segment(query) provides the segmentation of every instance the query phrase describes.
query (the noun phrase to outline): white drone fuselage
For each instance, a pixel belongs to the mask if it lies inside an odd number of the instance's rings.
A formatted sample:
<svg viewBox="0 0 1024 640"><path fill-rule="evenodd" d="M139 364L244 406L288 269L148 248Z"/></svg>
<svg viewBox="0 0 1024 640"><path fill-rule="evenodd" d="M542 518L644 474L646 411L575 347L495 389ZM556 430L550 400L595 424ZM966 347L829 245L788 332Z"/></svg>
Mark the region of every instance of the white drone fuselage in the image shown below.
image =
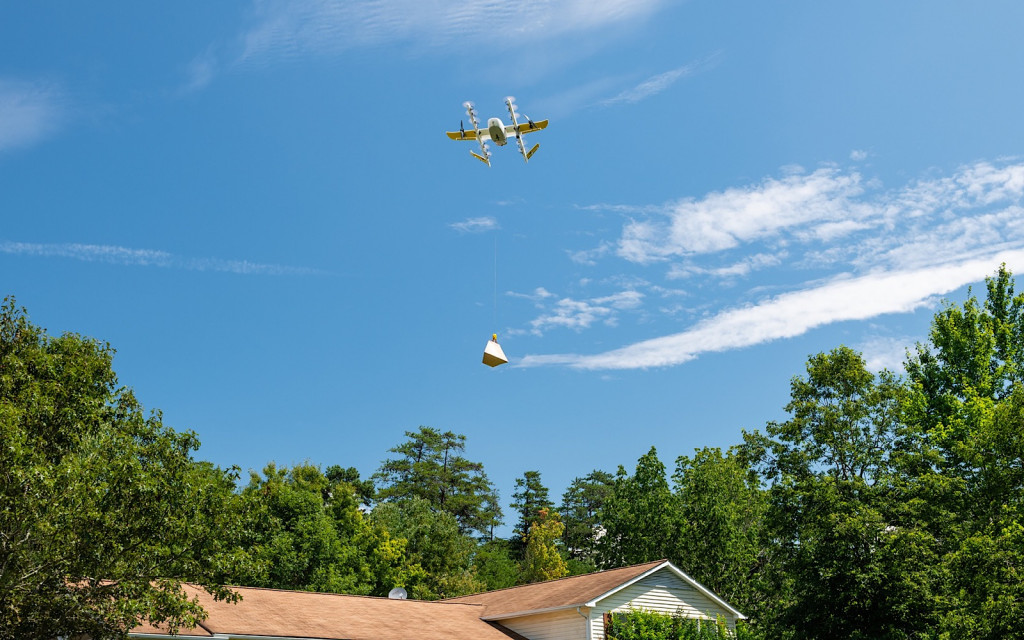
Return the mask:
<svg viewBox="0 0 1024 640"><path fill-rule="evenodd" d="M490 139L498 146L505 146L507 143L507 138L503 122L499 118L495 117L488 120L488 134L490 135Z"/></svg>

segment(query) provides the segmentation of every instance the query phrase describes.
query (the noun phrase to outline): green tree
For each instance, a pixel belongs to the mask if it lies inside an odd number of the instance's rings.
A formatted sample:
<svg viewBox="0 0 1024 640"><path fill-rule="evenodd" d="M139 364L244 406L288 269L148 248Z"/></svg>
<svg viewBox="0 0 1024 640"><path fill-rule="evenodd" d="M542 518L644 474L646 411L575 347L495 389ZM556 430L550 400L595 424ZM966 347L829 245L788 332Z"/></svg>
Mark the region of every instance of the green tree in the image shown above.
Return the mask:
<svg viewBox="0 0 1024 640"><path fill-rule="evenodd" d="M933 537L941 542L941 571L937 599L941 620L937 631L947 638L1024 638L1018 622L1024 610L1024 535L1024 476L1020 462L1024 457L1024 361L1024 295L1015 294L1013 277L1004 264L986 283L987 297L982 304L972 295L960 306L948 303L933 319L928 344L919 344L908 359L909 394L904 406L909 429L905 440L913 446L898 460L909 484L905 502L920 505L918 516Z"/></svg>
<svg viewBox="0 0 1024 640"><path fill-rule="evenodd" d="M890 372L882 372L877 378L867 370L859 353L842 347L809 358L806 377L796 377L791 382L790 420L767 424L768 437L746 433L745 455L761 460L764 474L772 482L767 524L772 546L774 581L766 581L767 592L776 600L762 608L776 636L796 638L907 638L921 635L935 624L931 587L934 583L935 540L914 523L912 509L901 502L900 478L894 473L891 458L901 426L898 409L903 388Z"/></svg>
<svg viewBox="0 0 1024 640"><path fill-rule="evenodd" d="M542 509L537 520L531 524L527 537L522 569L521 582L529 583L555 579L568 575L568 569L558 549L556 542L564 530L564 526L561 522L557 513Z"/></svg>
<svg viewBox="0 0 1024 640"><path fill-rule="evenodd" d="M477 542L459 531L458 524L451 514L433 509L429 502L419 498L413 498L403 501L377 504L370 516L371 523L384 527L393 537L406 540L406 553L410 561L420 565L426 574L418 583L405 585L413 598L428 600L453 597L485 590L486 584L476 578L472 570L471 561Z"/></svg>
<svg viewBox="0 0 1024 640"><path fill-rule="evenodd" d="M317 466L306 464L287 469L269 463L261 475L253 472L249 485L241 492L247 508L247 547L252 560L249 571L233 576L235 583L250 586L383 596L393 587L417 584L426 579L423 569L407 557L405 539L393 537L383 527L367 522L360 509L356 491L348 483L330 480Z"/></svg>
<svg viewBox="0 0 1024 640"><path fill-rule="evenodd" d="M664 464L658 459L656 450L653 446L649 452L639 458L633 476L628 475L622 466L618 469L610 495L600 512L600 520L604 528L597 545L598 566L608 568L640 563L670 557L678 531L675 499L669 487Z"/></svg>
<svg viewBox="0 0 1024 640"><path fill-rule="evenodd" d="M507 540L493 538L479 545L476 549L473 556L473 568L479 580L484 582L486 590L501 589L517 585L520 573L519 565L512 557Z"/></svg>
<svg viewBox="0 0 1024 640"><path fill-rule="evenodd" d="M513 502L511 506L516 512L519 518L515 528L512 542L513 550L518 551L520 555L525 551L525 541L532 525L541 519L541 511L551 509L553 504L549 497L549 490L541 481L540 471L525 471L522 477L515 479L515 490L512 495Z"/></svg>
<svg viewBox="0 0 1024 640"><path fill-rule="evenodd" d="M426 500L439 510L449 513L455 517L463 534L475 531L486 537L491 535L493 527L501 524L501 513L497 492L484 471L482 463L470 461L461 455L465 448L465 436L448 431L443 432L422 425L418 432L406 432L407 441L389 450L400 457L385 460L373 478L378 488L377 499L381 501L398 501L415 497Z"/></svg>
<svg viewBox="0 0 1024 640"><path fill-rule="evenodd" d="M182 580L200 583L218 599L236 597L218 581L235 563L233 489L236 472L197 462L190 455L200 446L194 432L177 432L163 424L159 411L147 414L130 389L120 386L112 367L114 350L107 344L70 333L54 338L30 321L9 297L0 309L0 638L125 637L128 629L147 619L174 627L193 625L205 612L180 589Z"/></svg>
<svg viewBox="0 0 1024 640"><path fill-rule="evenodd" d="M767 559L764 550L765 518L768 504L766 492L762 490L758 474L737 451L729 451L724 456L719 448L697 449L693 457L681 456L676 461L675 480L679 523L678 543L669 558L697 580L748 614L759 609L762 602L760 576Z"/></svg>
<svg viewBox="0 0 1024 640"><path fill-rule="evenodd" d="M606 471L595 470L586 476L575 478L563 494L559 512L563 517L565 528L562 538L570 561L575 561L583 567L593 566L596 549L596 535L600 524L599 513L611 494L614 482L614 476Z"/></svg>

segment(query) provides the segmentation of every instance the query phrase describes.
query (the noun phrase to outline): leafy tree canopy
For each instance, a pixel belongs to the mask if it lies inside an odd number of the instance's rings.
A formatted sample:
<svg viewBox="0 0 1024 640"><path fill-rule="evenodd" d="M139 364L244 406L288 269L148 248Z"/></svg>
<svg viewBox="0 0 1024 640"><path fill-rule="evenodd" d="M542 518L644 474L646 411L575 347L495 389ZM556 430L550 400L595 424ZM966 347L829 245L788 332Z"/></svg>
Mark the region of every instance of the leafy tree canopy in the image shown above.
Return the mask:
<svg viewBox="0 0 1024 640"><path fill-rule="evenodd" d="M199 583L218 598L235 598L231 591L218 586L221 576L234 570L235 553L233 510L230 505L236 472L193 461L191 455L200 445L193 432L177 432L162 423L160 412L146 413L130 389L120 386L112 367L114 351L109 345L70 333L55 338L30 322L24 310L6 298L0 313L0 638L121 637L142 620L167 623L171 628L192 625L205 614L180 588L183 579Z"/></svg>
<svg viewBox="0 0 1024 640"><path fill-rule="evenodd" d="M391 536L387 530L367 521L361 512L356 489L343 481L330 479L317 466L306 464L287 469L270 463L261 474L253 473L241 497L246 506L248 539L246 545L252 560L249 571L234 576L239 585L384 596L395 586L420 583L426 577L423 569L406 556L406 540Z"/></svg>
<svg viewBox="0 0 1024 640"><path fill-rule="evenodd" d="M471 560L477 542L461 532L455 519L451 514L433 509L431 503L416 497L401 501L378 504L370 515L370 522L387 530L391 536L406 540L406 554L410 561L420 566L425 574L419 582L404 584L411 597L428 600L453 597L485 590L486 584L473 574Z"/></svg>

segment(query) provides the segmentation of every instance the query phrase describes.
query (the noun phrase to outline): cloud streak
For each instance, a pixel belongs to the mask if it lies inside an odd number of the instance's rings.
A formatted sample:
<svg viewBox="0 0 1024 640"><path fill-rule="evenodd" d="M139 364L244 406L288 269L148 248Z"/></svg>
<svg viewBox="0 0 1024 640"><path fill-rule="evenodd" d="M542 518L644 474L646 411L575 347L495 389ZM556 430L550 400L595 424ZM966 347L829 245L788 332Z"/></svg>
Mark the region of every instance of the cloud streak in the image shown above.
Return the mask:
<svg viewBox="0 0 1024 640"><path fill-rule="evenodd" d="M449 227L460 233L480 233L498 229L499 225L497 219L491 216L484 216L467 219L459 222L450 224Z"/></svg>
<svg viewBox="0 0 1024 640"><path fill-rule="evenodd" d="M276 276L321 275L325 272L308 268L250 262L245 260L227 260L215 258L193 258L178 256L164 251L147 249L135 249L117 246L70 243L49 244L0 241L0 253L36 257L53 257L73 259L88 262L101 262L115 265L153 267L198 271L226 272L242 275L272 275Z"/></svg>
<svg viewBox="0 0 1024 640"><path fill-rule="evenodd" d="M926 268L900 272L871 274L856 278L838 278L818 287L781 295L756 305L726 311L696 325L690 330L645 341L596 355L532 355L524 357L517 366L563 365L579 369L597 370L649 368L677 365L693 360L702 354L743 348L779 339L795 337L817 327L841 321L870 319L884 314L910 312L927 304L932 298L984 278L999 262L1024 263L1024 249L937 268Z"/></svg>
<svg viewBox="0 0 1024 640"><path fill-rule="evenodd" d="M57 130L67 115L62 94L56 87L43 83L0 79L0 152L33 144L43 139Z"/></svg>
<svg viewBox="0 0 1024 640"><path fill-rule="evenodd" d="M329 0L267 0L257 4L253 26L243 37L243 60L285 59L303 55L333 55L353 48L406 42L438 46L486 44L490 46L507 46L558 37L569 33L590 31L649 16L665 4L665 0L525 0L513 3L490 0L467 0L455 3L438 0L351 0L344 2Z"/></svg>
<svg viewBox="0 0 1024 640"><path fill-rule="evenodd" d="M679 67L653 76L637 85L601 102L602 106L610 106L618 104L634 104L665 91L681 78L692 75L709 66L717 56L717 55Z"/></svg>
<svg viewBox="0 0 1024 640"><path fill-rule="evenodd" d="M856 173L828 166L809 173L795 172L754 185L675 202L624 224L616 255L632 265L644 268L666 264L664 278L741 279L768 269L825 272L826 276L791 286L792 290L745 303L735 303L683 331L598 354L527 355L518 366L560 365L581 369L623 369L677 366L702 354L737 349L800 335L816 328L843 321L861 321L887 314L911 312L934 302L937 297L984 278L1003 261L1011 266L1024 264L1024 164L980 162L962 168L950 177L914 181L901 188L885 191ZM532 322L544 322L551 314L546 312Z"/></svg>

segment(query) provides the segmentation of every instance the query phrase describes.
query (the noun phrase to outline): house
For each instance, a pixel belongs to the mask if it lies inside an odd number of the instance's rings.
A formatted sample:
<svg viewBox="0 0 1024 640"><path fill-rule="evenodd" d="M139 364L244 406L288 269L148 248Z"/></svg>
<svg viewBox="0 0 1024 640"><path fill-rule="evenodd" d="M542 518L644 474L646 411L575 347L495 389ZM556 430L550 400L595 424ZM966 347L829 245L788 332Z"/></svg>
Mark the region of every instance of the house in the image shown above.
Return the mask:
<svg viewBox="0 0 1024 640"><path fill-rule="evenodd" d="M178 636L167 635L167 630L145 625L132 630L130 637L142 640L161 640L173 637L186 639L261 640L542 640L604 640L605 614L639 608L672 614L680 610L686 617L713 618L721 616L733 627L744 615L666 560L660 561L438 601L424 601L238 587L243 600L236 604L218 602L197 586L186 586L208 612L208 617L199 628L179 630Z"/></svg>

